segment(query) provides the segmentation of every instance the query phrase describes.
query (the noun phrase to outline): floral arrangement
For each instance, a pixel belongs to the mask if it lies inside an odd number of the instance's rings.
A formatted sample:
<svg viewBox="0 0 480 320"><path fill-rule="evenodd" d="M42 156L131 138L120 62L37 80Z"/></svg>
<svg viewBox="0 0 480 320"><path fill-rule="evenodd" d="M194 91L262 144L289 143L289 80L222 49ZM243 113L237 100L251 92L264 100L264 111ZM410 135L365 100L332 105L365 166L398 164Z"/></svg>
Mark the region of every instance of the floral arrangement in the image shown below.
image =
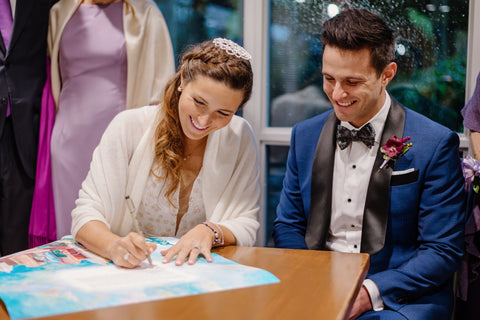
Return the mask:
<svg viewBox="0 0 480 320"><path fill-rule="evenodd" d="M462 169L465 182L468 191L472 185L473 187L473 192L478 193L480 189L480 162L476 159L468 155L462 161Z"/></svg>
<svg viewBox="0 0 480 320"><path fill-rule="evenodd" d="M383 157L384 161L379 168L378 171L379 173L390 161L394 162L401 156L406 153L411 146L412 146L412 142L406 143L406 141L410 140L410 136L403 138L398 138L393 134L392 138L388 139L386 143L381 147L381 152L383 153Z"/></svg>

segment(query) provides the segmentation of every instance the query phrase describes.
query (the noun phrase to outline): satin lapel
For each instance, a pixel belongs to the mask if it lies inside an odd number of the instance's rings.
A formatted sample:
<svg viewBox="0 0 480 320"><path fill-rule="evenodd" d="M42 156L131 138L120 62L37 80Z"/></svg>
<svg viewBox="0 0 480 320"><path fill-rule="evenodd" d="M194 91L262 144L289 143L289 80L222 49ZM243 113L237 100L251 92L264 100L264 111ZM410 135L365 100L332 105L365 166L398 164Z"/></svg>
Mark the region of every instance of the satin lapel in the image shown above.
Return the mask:
<svg viewBox="0 0 480 320"><path fill-rule="evenodd" d="M336 136L336 128L338 121L334 112L331 112L323 128L316 147L312 168L311 189L311 198L309 218L306 231L305 240L307 247L311 249L319 250L324 248L330 223L331 213L332 188L333 170Z"/></svg>
<svg viewBox="0 0 480 320"><path fill-rule="evenodd" d="M16 6L15 15L13 21L13 25L12 34L9 47L11 51L20 35L23 28L28 21L28 18L32 9L32 1L20 0L16 0Z"/></svg>
<svg viewBox="0 0 480 320"><path fill-rule="evenodd" d="M386 232L390 207L389 191L390 189L390 180L393 168L388 167L383 169L379 172L377 172L383 161L383 155L379 148L370 179L368 188L364 214L362 231L361 252L375 254L383 248L385 244ZM397 101L392 98L392 105L386 120L380 144L380 148L385 142L394 135L398 137L403 137L403 133L405 122L405 110L401 107Z"/></svg>

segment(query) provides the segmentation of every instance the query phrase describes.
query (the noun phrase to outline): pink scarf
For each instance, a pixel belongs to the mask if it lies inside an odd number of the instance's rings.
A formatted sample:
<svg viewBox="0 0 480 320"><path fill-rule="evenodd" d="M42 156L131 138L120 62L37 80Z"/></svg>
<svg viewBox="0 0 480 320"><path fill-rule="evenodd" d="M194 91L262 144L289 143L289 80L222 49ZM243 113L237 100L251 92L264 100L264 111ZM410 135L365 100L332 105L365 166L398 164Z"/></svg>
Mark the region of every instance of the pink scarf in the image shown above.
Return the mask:
<svg viewBox="0 0 480 320"><path fill-rule="evenodd" d="M43 89L41 105L40 125L39 132L39 141L36 172L36 179L29 228L29 247L36 247L56 240L56 226L51 173L50 152L50 142L52 130L55 118L55 105L51 89L50 80L50 61L47 57L47 76L45 85Z"/></svg>

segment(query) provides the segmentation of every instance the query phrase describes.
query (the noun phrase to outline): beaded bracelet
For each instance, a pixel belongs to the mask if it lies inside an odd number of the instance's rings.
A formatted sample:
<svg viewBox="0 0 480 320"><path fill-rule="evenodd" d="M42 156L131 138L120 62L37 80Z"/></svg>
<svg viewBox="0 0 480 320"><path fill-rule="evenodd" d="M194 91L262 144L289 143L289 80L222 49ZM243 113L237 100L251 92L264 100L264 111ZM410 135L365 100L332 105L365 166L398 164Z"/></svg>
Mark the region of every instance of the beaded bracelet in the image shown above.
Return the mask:
<svg viewBox="0 0 480 320"><path fill-rule="evenodd" d="M221 236L221 240L219 244L219 246L223 246L224 244L224 236L222 228L216 223L212 222L217 228L220 232Z"/></svg>
<svg viewBox="0 0 480 320"><path fill-rule="evenodd" d="M202 224L209 228L214 234L215 236L215 240L214 240L212 245L214 246L218 244L219 246L220 244L220 240L218 236L218 232L213 228L205 222L202 223Z"/></svg>

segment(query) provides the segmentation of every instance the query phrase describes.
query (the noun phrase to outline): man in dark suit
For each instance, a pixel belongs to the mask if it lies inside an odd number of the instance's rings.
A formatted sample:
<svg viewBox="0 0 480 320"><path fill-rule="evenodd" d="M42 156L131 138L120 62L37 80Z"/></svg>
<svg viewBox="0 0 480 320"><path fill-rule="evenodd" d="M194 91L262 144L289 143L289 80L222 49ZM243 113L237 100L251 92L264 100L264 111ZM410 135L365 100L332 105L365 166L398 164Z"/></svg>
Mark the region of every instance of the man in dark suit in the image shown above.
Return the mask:
<svg viewBox="0 0 480 320"><path fill-rule="evenodd" d="M0 256L21 250L26 249L28 245L28 230L34 185L42 91L46 77L46 41L48 25L49 9L55 1L51 0L0 0L3 2L0 17L0 100ZM13 11L11 3L16 4ZM9 27L8 19L12 19Z"/></svg>
<svg viewBox="0 0 480 320"><path fill-rule="evenodd" d="M452 311L452 278L461 260L464 225L464 184L458 151L459 141L457 134L419 114L403 107L387 93L386 87L396 73L394 33L380 17L366 10L349 9L324 23L322 38L324 46L322 72L324 76L324 90L333 105L334 111L325 113L297 124L293 129L285 179L274 225L274 239L276 247L370 253L370 269L350 313L350 319L449 319ZM398 151L390 160L383 157L386 152ZM399 149L382 147L388 142L390 147L394 141Z"/></svg>

